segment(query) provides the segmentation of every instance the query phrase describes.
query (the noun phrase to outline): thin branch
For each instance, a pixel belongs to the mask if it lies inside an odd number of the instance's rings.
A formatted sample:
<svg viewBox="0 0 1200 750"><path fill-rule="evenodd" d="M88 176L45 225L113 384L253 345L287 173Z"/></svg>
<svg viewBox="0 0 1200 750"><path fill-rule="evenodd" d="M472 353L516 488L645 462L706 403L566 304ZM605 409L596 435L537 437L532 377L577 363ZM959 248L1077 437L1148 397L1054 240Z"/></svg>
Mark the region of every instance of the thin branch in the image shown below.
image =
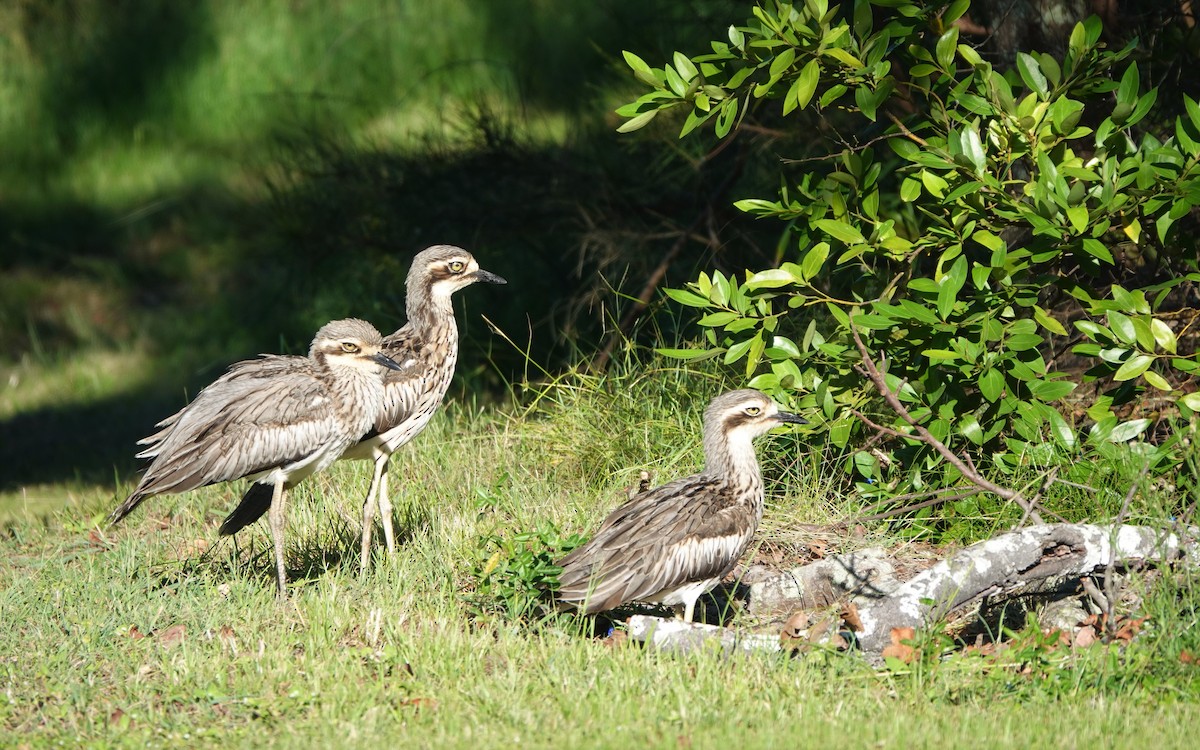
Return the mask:
<svg viewBox="0 0 1200 750"><path fill-rule="evenodd" d="M888 388L885 378L877 368L859 334L853 320L854 312L852 309L849 314L851 332L862 359L862 363L865 373L893 411L916 430L917 435L907 435L890 430L893 434L911 439L918 439L932 448L969 480L984 490L1015 503L1025 511L1028 518L1039 524L1044 523L1043 519L1034 506L1018 492L995 484L973 469L912 417L897 395Z"/></svg>
<svg viewBox="0 0 1200 750"><path fill-rule="evenodd" d="M1116 607L1119 594L1116 578L1116 558L1114 554L1108 561L1105 568L1104 581L1104 593L1106 602L1104 624L1107 637L1110 641L1115 638L1117 630L1116 614ZM1150 465L1148 461L1142 467L1137 476L1131 483L1114 524L1114 528L1118 528L1124 523L1128 513L1132 499L1142 481L1149 471Z"/></svg>

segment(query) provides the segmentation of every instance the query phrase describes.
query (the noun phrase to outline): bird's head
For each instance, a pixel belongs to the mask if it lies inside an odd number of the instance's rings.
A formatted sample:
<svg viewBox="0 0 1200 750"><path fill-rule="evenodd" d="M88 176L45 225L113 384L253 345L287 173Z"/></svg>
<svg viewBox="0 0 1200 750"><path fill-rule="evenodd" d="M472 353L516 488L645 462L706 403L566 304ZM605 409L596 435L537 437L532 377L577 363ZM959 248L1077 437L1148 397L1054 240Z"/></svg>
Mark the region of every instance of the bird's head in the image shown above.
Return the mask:
<svg viewBox="0 0 1200 750"><path fill-rule="evenodd" d="M727 392L713 399L705 413L705 431L715 430L733 442L748 441L782 424L806 424L807 420L797 415L783 410L774 400L757 390L745 389Z"/></svg>
<svg viewBox="0 0 1200 750"><path fill-rule="evenodd" d="M450 245L435 245L424 250L414 257L407 282L410 295L416 292L429 295L433 300L448 301L453 293L474 283L507 284L506 280L498 275L482 269L471 253L459 247Z"/></svg>
<svg viewBox="0 0 1200 750"><path fill-rule="evenodd" d="M313 339L310 349L310 356L331 365L378 372L382 368L398 370L402 367L381 352L383 342L380 332L366 321L350 318L330 322L321 328Z"/></svg>

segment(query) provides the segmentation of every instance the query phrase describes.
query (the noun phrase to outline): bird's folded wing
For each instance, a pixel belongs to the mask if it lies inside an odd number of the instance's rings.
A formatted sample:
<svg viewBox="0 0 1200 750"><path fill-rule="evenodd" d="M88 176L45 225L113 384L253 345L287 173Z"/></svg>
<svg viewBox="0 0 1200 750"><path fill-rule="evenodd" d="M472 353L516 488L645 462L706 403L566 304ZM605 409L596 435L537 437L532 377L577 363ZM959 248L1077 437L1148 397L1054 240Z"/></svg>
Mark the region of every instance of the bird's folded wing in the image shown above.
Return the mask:
<svg viewBox="0 0 1200 750"><path fill-rule="evenodd" d="M281 367L270 377L225 377L206 388L177 417L171 430L156 448L155 458L137 491L147 494L183 491L208 484L235 479L302 460L325 447L337 432L340 421L324 384L309 371Z"/></svg>
<svg viewBox="0 0 1200 750"><path fill-rule="evenodd" d="M264 354L255 359L243 360L232 364L222 376L207 387L211 389L232 381L257 381L271 378L290 371L294 371L308 361L306 357ZM148 446L136 455L137 458L153 458L158 455L162 445L187 407L186 405L178 411L155 424L159 431L138 441L138 445Z"/></svg>
<svg viewBox="0 0 1200 750"><path fill-rule="evenodd" d="M561 560L559 598L569 601L589 600L589 611L601 611L685 583L721 576L732 566L743 551L749 530L749 517L743 509L730 503L723 482L692 477L668 484L636 497L609 516L593 539Z"/></svg>

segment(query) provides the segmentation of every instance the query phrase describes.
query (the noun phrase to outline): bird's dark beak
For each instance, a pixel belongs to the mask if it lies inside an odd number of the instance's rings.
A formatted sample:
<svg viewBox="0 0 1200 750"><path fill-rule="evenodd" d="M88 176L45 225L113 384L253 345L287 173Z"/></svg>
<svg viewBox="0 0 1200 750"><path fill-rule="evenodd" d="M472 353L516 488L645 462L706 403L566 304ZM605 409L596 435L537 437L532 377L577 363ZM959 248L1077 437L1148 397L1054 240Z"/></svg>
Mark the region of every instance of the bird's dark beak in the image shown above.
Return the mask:
<svg viewBox="0 0 1200 750"><path fill-rule="evenodd" d="M379 352L371 357L372 360L388 369L399 371L403 369L401 365L391 358L381 352Z"/></svg>
<svg viewBox="0 0 1200 750"><path fill-rule="evenodd" d="M498 275L482 269L475 272L474 277L475 281L501 285L507 284L507 281L502 277Z"/></svg>
<svg viewBox="0 0 1200 750"><path fill-rule="evenodd" d="M780 411L775 414L775 419L782 423L803 424L809 424L809 421L793 413L785 412Z"/></svg>

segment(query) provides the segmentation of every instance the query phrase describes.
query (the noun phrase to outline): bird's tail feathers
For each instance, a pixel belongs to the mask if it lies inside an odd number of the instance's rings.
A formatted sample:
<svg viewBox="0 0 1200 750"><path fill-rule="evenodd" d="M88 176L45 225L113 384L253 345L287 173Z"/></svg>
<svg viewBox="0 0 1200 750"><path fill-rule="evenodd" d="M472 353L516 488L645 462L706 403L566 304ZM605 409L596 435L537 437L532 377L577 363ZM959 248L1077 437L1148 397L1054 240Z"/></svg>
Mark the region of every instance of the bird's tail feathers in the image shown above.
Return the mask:
<svg viewBox="0 0 1200 750"><path fill-rule="evenodd" d="M244 493L238 505L225 519L219 529L219 534L223 536L231 535L254 522L264 515L269 510L273 497L274 485L253 481Z"/></svg>

